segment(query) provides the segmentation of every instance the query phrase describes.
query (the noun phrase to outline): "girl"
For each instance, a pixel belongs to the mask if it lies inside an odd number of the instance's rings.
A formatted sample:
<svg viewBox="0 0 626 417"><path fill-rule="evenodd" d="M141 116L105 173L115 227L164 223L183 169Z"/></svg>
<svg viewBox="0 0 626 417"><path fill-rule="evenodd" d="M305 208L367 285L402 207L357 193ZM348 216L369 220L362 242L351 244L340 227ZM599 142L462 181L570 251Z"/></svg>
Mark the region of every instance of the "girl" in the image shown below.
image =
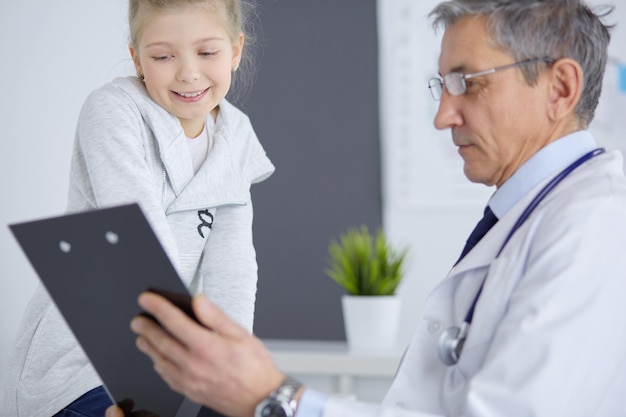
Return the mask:
<svg viewBox="0 0 626 417"><path fill-rule="evenodd" d="M242 0L129 0L130 53L138 76L117 79L95 91L87 98L79 118L71 170L68 213L134 202L138 202L180 275L192 293L205 293L251 332L256 289L257 268L252 240L252 210L249 186L268 177L275 170L261 146L247 117L224 98L231 87L232 76L243 61L245 39ZM11 363L0 411L2 417L102 416L110 401L92 367L41 285L28 306Z"/></svg>

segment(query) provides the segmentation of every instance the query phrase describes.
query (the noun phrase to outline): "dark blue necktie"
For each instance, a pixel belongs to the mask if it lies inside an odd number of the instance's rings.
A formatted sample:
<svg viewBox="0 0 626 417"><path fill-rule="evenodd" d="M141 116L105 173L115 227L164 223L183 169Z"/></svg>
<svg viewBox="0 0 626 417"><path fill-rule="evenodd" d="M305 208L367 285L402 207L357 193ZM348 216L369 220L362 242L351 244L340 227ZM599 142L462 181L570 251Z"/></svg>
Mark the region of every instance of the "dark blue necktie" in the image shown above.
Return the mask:
<svg viewBox="0 0 626 417"><path fill-rule="evenodd" d="M494 214L491 209L487 206L484 211L484 216L478 223L472 232L467 240L466 244L459 258L456 263L457 263L474 247L491 228L498 220L498 219Z"/></svg>

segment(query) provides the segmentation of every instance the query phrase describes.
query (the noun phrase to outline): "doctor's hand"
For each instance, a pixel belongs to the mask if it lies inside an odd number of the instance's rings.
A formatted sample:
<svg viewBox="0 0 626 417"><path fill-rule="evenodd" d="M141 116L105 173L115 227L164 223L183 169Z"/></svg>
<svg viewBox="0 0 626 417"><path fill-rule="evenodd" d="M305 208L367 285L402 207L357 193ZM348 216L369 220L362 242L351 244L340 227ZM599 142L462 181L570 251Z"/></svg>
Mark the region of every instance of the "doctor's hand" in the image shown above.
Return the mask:
<svg viewBox="0 0 626 417"><path fill-rule="evenodd" d="M194 296L192 306L200 325L164 298L154 293L140 294L139 305L156 319L161 325L144 316L135 317L131 323L131 328L138 336L136 343L138 348L152 359L156 371L172 389L192 400L227 415L241 417L252 417L256 406L281 384L285 376L276 366L270 354L262 342L230 319L203 295ZM107 417L122 417L120 409L114 406L107 410Z"/></svg>

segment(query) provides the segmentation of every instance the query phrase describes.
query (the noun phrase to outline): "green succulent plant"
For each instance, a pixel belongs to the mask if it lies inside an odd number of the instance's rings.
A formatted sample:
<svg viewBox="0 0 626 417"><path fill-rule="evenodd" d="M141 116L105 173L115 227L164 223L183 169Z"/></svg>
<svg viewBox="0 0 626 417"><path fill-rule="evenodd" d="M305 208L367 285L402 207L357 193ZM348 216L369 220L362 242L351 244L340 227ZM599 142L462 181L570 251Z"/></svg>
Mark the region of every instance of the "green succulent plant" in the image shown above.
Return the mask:
<svg viewBox="0 0 626 417"><path fill-rule="evenodd" d="M381 229L374 238L366 226L362 225L359 229L351 228L339 236L339 240L332 240L328 248L329 257L328 266L325 272L328 276L346 290L348 294L360 296L383 296L394 295L404 275L403 266L408 250L407 248L398 251L391 247Z"/></svg>

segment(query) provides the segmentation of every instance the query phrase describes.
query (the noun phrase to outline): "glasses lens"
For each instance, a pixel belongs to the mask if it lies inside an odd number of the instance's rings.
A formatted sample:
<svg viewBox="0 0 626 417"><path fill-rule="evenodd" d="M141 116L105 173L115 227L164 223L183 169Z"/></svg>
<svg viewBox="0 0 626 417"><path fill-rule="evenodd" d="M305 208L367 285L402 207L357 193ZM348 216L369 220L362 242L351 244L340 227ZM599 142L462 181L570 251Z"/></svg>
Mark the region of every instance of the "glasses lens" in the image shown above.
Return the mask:
<svg viewBox="0 0 626 417"><path fill-rule="evenodd" d="M433 78L429 80L429 84L428 85L433 99L437 101L441 99L443 85L443 81L441 79L437 78Z"/></svg>
<svg viewBox="0 0 626 417"><path fill-rule="evenodd" d="M459 73L448 73L444 78L445 85L447 90L450 95L457 96L464 94L466 90L466 86L465 81L463 74Z"/></svg>

